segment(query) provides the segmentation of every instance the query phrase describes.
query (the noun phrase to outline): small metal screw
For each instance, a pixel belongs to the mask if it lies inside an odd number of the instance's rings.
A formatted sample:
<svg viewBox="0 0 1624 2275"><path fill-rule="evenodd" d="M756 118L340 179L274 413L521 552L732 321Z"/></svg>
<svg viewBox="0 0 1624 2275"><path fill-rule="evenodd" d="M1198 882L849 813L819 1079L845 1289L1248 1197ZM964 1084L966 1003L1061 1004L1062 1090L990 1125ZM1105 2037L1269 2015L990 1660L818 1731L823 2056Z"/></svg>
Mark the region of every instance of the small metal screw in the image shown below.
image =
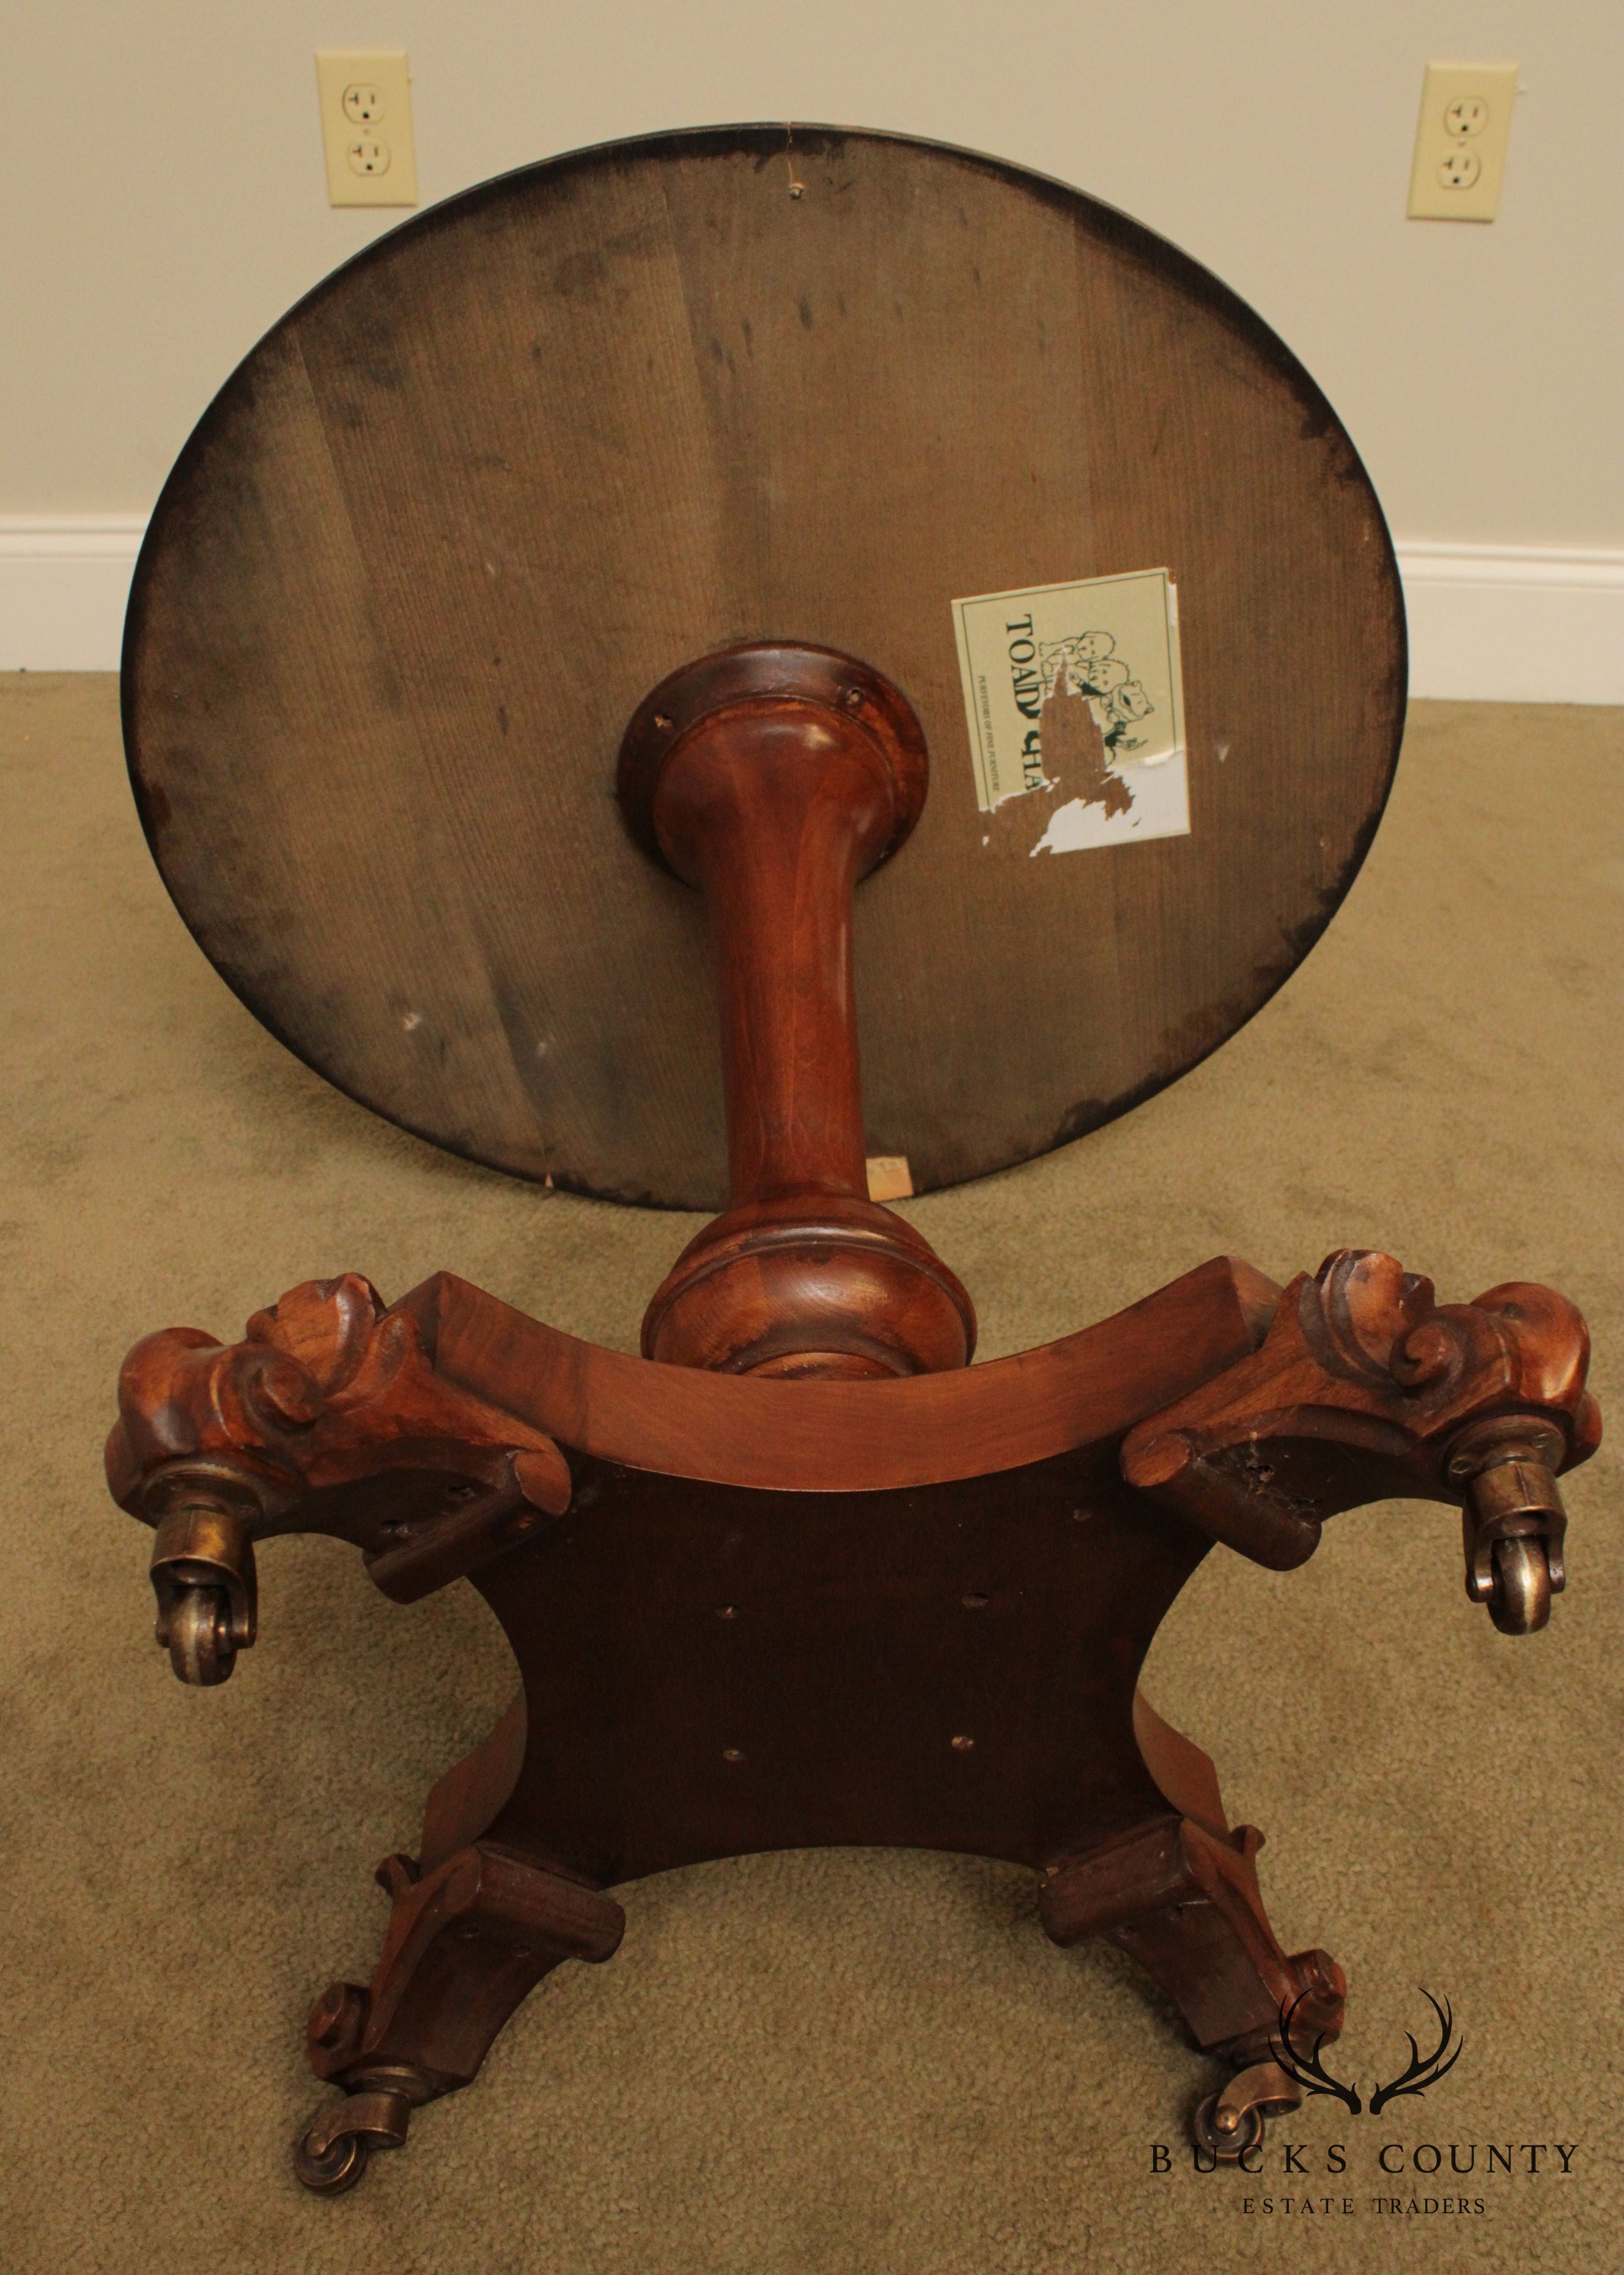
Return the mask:
<svg viewBox="0 0 1624 2275"><path fill-rule="evenodd" d="M672 718L665 714L657 713L653 716L653 724L656 729L661 730L668 730L673 723Z"/></svg>
<svg viewBox="0 0 1624 2275"><path fill-rule="evenodd" d="M865 699L861 688L850 687L845 691L843 699L845 706L848 709L855 710L862 707Z"/></svg>
<svg viewBox="0 0 1624 2275"><path fill-rule="evenodd" d="M961 1751L966 1751L973 1749L976 1742L972 1736L958 1735L952 1737L951 1743L953 1749Z"/></svg>

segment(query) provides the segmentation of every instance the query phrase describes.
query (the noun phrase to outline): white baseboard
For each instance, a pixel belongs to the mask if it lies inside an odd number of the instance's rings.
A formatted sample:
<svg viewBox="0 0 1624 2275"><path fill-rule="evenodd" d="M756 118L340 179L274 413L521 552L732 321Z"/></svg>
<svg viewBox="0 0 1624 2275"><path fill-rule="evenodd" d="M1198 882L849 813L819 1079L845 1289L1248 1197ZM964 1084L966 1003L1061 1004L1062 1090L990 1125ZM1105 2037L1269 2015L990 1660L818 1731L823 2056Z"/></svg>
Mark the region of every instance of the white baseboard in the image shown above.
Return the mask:
<svg viewBox="0 0 1624 2275"><path fill-rule="evenodd" d="M1411 694L1419 697L1624 705L1624 552L1411 541L1398 545L1409 623ZM0 516L0 670L110 670L117 669L124 608L145 521L139 516Z"/></svg>
<svg viewBox="0 0 1624 2275"><path fill-rule="evenodd" d="M1413 696L1536 702L1624 705L1624 552L1402 541L1397 547L1409 625L1410 692Z"/></svg>
<svg viewBox="0 0 1624 2275"><path fill-rule="evenodd" d="M118 667L123 620L133 565L145 526L144 515L34 516L0 516L0 670L111 670Z"/></svg>

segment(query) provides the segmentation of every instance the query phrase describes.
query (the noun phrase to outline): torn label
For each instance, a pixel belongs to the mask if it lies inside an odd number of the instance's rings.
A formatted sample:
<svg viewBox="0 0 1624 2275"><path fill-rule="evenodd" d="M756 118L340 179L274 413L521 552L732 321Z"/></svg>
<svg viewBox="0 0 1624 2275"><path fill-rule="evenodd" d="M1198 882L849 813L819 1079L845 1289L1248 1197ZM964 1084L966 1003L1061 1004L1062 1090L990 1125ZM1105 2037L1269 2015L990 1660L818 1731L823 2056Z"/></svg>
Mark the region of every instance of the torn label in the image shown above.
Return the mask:
<svg viewBox="0 0 1624 2275"><path fill-rule="evenodd" d="M958 600L953 610L979 809L989 813L1013 798L1033 797L1033 821L1046 821L1032 852L1078 850L1189 833L1176 587L1165 568Z"/></svg>

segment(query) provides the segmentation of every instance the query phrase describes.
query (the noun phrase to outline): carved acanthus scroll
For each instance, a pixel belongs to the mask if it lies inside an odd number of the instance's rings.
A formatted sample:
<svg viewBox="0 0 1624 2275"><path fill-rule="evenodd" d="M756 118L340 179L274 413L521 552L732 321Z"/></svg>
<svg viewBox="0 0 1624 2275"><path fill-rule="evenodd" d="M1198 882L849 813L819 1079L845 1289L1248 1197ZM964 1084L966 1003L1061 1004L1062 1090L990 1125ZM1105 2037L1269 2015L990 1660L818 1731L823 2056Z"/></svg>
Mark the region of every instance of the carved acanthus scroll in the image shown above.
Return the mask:
<svg viewBox="0 0 1624 2275"><path fill-rule="evenodd" d="M1581 1315L1562 1295L1533 1283L1503 1283L1465 1305L1437 1306L1431 1284L1382 1253L1341 1250L1287 1288L1260 1349L1130 1432L1121 1450L1123 1476L1258 1562L1285 1570L1314 1553L1325 1517L1389 1495L1435 1499L1463 1506L1469 1591L1508 1633L1541 1627L1564 1580L1561 1550L1565 1521L1555 1477L1593 1453L1601 1435L1598 1409L1585 1389L1590 1341Z"/></svg>
<svg viewBox="0 0 1624 2275"><path fill-rule="evenodd" d="M244 1342L228 1347L190 1327L163 1331L134 1346L120 1374L119 1417L107 1443L107 1474L116 1500L156 1529L153 1564L159 1636L183 1681L222 1682L254 1634L254 1541L282 1531L323 1531L356 1543L377 1586L397 1601L414 1601L529 1537L570 1506L570 1470L552 1439L449 1384L434 1372L418 1319L405 1309L389 1310L366 1280L349 1275L303 1284L249 1321Z"/></svg>

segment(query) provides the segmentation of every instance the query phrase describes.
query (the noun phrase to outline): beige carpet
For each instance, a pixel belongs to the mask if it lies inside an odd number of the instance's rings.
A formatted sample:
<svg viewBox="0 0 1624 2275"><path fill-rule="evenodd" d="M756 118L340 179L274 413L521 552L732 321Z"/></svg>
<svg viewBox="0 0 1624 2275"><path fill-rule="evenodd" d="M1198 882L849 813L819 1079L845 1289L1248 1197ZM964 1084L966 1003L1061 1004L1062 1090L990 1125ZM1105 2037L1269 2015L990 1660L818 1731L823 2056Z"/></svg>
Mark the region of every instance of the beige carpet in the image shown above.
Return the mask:
<svg viewBox="0 0 1624 2275"><path fill-rule="evenodd" d="M1196 2176L1178 2144L1183 2112L1214 2080L1154 1992L1114 1953L1048 1946L1021 1873L967 1860L889 1852L797 1854L710 1866L631 1887L622 1955L550 1977L508 2029L472 2090L429 2111L351 2197L313 2201L290 2177L289 2141L317 2100L300 2044L307 2002L334 1975L369 1973L385 1915L372 1865L412 1839L424 1788L506 1702L505 1647L467 1587L402 1612L334 1544L287 1541L262 1556L262 1640L223 1691L184 1691L151 1644L146 1536L103 1498L99 1458L119 1357L139 1334L185 1320L234 1338L249 1311L301 1278L356 1266L393 1294L442 1265L574 1332L623 1345L690 1222L540 1194L430 1151L330 1092L253 1024L192 947L147 860L124 782L110 679L16 677L0 686L4 789L5 1515L0 1532L4 1728L0 2268L41 2270L718 2275L1025 2275L1227 2267L1620 2269L1620 1562L1617 1483L1605 1455L1571 1482L1573 1583L1545 1636L1503 1640L1463 1598L1453 1513L1393 1506L1339 1519L1313 1564L1277 1578L1216 1550L1157 1641L1147 1686L1160 1709L1218 1756L1232 1813L1271 1830L1264 1885L1287 1947L1323 1941L1353 1985L1343 2074L1391 2076L1431 1989L1453 1999L1467 2051L1443 2084L1372 2120L1318 2100L1275 2134L1264 2179ZM1224 1248L1283 1278L1340 1243L1387 1245L1458 1300L1509 1275L1552 1281L1591 1318L1601 1396L1619 1401L1619 1035L1624 755L1618 713L1419 706L1388 819L1343 914L1286 992L1215 1059L1122 1123L1039 1164L917 1206L918 1221L975 1291L990 1357L1100 1317ZM1443 2147L1439 2179L1377 2171L1383 2143ZM1466 2193L1482 2212L1377 2211ZM1484 2178L1486 2143L1513 2143L1518 2174ZM1448 2144L1477 2144L1472 2177L1451 2178ZM1281 2141L1304 2143L1302 2178L1280 2173Z"/></svg>

